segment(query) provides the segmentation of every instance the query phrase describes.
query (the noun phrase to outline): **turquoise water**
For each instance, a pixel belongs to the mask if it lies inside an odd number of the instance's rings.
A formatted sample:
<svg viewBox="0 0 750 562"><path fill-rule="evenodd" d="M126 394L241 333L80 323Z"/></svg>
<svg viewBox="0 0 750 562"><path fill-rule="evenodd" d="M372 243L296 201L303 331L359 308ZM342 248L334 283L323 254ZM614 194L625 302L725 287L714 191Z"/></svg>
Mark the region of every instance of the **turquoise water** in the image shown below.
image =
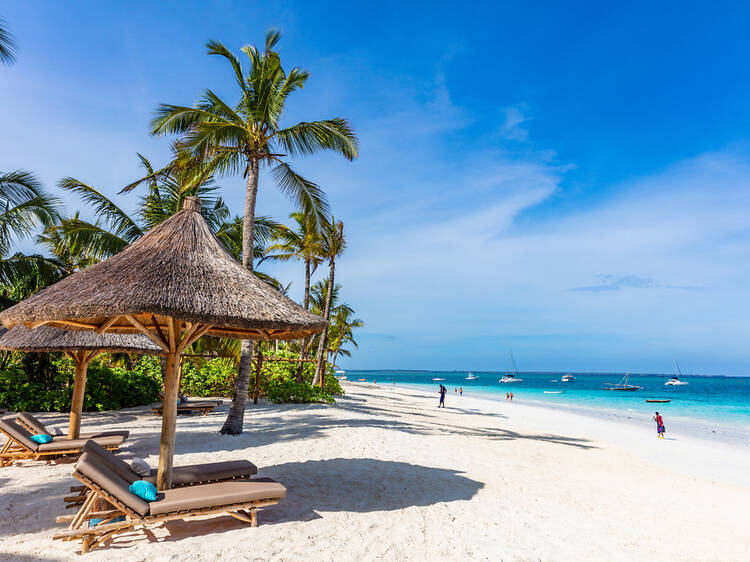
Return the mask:
<svg viewBox="0 0 750 562"><path fill-rule="evenodd" d="M437 396L438 385L442 382L449 390L448 398L454 395L454 388L463 388L465 395L505 400L506 392L513 392L515 400L538 402L544 404L622 413L635 412L650 414L657 410L670 417L725 424L750 428L750 378L736 377L681 376L680 379L690 384L683 386L664 386L670 375L630 375L629 384L641 386L641 390L630 392L615 392L603 390L606 383L618 383L624 374L597 374L575 373L576 382L566 383L559 382L563 373L519 373L522 383L504 384L498 382L505 372L474 372L478 380L466 380L467 372L411 371L353 371L347 371L348 380L353 381L363 378L370 382L376 381L380 384L393 384L434 390ZM645 399L671 399L670 403L646 403ZM543 391L564 391L560 394L550 394ZM443 378L446 380L433 382L432 378Z"/></svg>

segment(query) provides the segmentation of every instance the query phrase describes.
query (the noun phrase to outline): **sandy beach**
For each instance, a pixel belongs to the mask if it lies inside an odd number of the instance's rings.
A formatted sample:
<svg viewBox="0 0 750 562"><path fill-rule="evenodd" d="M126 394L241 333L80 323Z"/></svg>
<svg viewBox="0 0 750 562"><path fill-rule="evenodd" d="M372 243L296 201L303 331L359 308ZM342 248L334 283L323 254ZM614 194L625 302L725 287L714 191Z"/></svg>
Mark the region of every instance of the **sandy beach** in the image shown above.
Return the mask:
<svg viewBox="0 0 750 562"><path fill-rule="evenodd" d="M665 441L656 440L654 428L642 422L610 421L532 406L448 395L446 409L437 410L437 396L404 388L346 383L346 394L334 406L262 404L248 407L244 435L235 438L218 435L227 405L208 416L178 417L175 465L245 458L259 466L259 475L276 479L288 487L288 498L260 512L260 527L253 529L229 517L170 522L147 533L141 531L126 535L86 555L85 560L191 560L214 559L287 560L750 560L746 529L750 490L750 450L747 446L706 441L671 433ZM64 513L62 498L73 484L71 463L49 464L28 462L0 470L0 560L66 560L77 557L79 544L52 541L56 516ZM155 467L161 421L144 408L84 416L84 430L122 428L132 433L122 454L143 457ZM39 414L46 423L65 425L66 415Z"/></svg>

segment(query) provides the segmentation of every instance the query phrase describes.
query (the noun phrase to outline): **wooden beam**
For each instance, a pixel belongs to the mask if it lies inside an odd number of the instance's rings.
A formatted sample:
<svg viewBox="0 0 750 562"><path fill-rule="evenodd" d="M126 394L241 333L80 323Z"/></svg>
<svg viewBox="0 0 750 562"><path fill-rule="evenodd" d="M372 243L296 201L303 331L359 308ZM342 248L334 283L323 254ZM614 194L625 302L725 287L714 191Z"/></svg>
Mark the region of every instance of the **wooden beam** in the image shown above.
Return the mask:
<svg viewBox="0 0 750 562"><path fill-rule="evenodd" d="M100 326L95 324L82 322L74 320L64 319L66 320L59 320L44 322L38 325L54 322L56 324L65 324L70 326L82 328L90 330L97 330Z"/></svg>
<svg viewBox="0 0 750 562"><path fill-rule="evenodd" d="M97 330L97 333L102 334L110 327L118 321L121 316L117 315L110 318L103 323L102 323Z"/></svg>
<svg viewBox="0 0 750 562"><path fill-rule="evenodd" d="M78 359L76 362L74 385L69 422L68 439L78 439L80 433L81 417L86 383L88 363L85 359L86 352L79 352Z"/></svg>
<svg viewBox="0 0 750 562"><path fill-rule="evenodd" d="M166 342L167 341L160 324L157 319L155 314L151 314L151 319L152 325L153 325L156 332L161 339Z"/></svg>
<svg viewBox="0 0 750 562"><path fill-rule="evenodd" d="M131 315L125 315L125 318L135 327L162 348L162 350L168 353L170 350L169 345L161 338L156 334L152 332L133 316Z"/></svg>
<svg viewBox="0 0 750 562"><path fill-rule="evenodd" d="M186 348L208 332L212 326L210 325L206 325L200 326L196 329L189 338L183 338L180 349L180 353Z"/></svg>

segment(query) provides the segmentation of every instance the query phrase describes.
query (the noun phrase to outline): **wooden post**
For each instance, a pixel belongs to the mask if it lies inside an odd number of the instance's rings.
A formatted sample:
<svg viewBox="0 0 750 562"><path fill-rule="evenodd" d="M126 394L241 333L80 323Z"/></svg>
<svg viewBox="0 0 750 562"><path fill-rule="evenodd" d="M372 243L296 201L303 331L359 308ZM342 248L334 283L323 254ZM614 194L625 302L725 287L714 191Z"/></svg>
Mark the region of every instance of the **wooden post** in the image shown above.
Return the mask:
<svg viewBox="0 0 750 562"><path fill-rule="evenodd" d="M85 391L88 365L97 352L81 351L68 353L74 359L76 366L75 371L74 388L72 397L68 436L69 439L78 439L80 434L82 409Z"/></svg>
<svg viewBox="0 0 750 562"><path fill-rule="evenodd" d="M258 348L257 365L255 386L253 398L253 403L257 405L258 401L260 392L261 380L261 373L263 361L262 347L259 343Z"/></svg>
<svg viewBox="0 0 750 562"><path fill-rule="evenodd" d="M164 387L164 394L162 416L162 429L160 443L160 451L156 485L158 490L167 490L171 489L177 411L177 391L179 356L173 339L170 343L171 350L166 356L166 363Z"/></svg>

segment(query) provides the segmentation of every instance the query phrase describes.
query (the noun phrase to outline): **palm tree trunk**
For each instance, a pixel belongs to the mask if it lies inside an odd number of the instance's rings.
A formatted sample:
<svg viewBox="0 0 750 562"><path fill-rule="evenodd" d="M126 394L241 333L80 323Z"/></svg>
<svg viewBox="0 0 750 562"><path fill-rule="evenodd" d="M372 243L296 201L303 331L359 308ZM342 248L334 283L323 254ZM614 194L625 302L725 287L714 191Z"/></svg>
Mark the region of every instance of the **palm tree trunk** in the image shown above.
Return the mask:
<svg viewBox="0 0 750 562"><path fill-rule="evenodd" d="M326 323L324 330L321 334L317 352L316 370L313 381L313 385L320 383L322 387L324 376L323 367L329 327L331 304L334 284L335 266L335 258L332 258L330 262L329 283L326 298L324 316Z"/></svg>
<svg viewBox="0 0 750 562"><path fill-rule="evenodd" d="M311 264L309 259L305 259L305 282L304 305L305 309L309 311L310 284L311 276ZM302 384L303 380L304 362L302 361L306 356L307 338L303 338L301 342L299 358L300 360L297 373L296 382Z"/></svg>
<svg viewBox="0 0 750 562"><path fill-rule="evenodd" d="M242 433L245 409L247 401L249 384L252 368L253 340L243 340L241 346L240 360L237 378L235 382L234 396L225 422L220 431L222 434L237 435ZM251 158L248 162L246 178L246 189L244 206L242 244L242 263L249 271L253 272L254 229L255 209L258 186L259 160Z"/></svg>

